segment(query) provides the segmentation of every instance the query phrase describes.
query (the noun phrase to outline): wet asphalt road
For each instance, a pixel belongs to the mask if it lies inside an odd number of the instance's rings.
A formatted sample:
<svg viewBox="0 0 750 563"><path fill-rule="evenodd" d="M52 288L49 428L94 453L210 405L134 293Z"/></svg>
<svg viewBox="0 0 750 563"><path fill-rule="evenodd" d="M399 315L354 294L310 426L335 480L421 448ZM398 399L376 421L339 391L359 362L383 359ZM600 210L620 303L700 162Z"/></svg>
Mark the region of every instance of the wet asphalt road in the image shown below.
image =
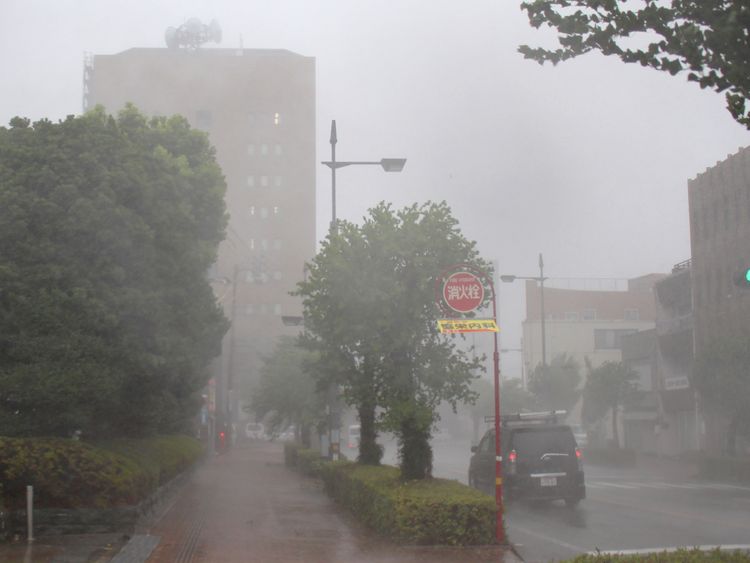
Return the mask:
<svg viewBox="0 0 750 563"><path fill-rule="evenodd" d="M602 551L704 545L727 545L750 544L750 487L696 480L693 469L675 461L645 460L633 469L617 469L586 465L587 498L575 509L569 509L557 502L539 506L522 503L508 505L506 524L510 539L525 561L545 561L565 559L598 548ZM466 483L470 453L468 446L438 442L435 446L434 476L456 479ZM395 453L389 448L387 452L391 457Z"/></svg>

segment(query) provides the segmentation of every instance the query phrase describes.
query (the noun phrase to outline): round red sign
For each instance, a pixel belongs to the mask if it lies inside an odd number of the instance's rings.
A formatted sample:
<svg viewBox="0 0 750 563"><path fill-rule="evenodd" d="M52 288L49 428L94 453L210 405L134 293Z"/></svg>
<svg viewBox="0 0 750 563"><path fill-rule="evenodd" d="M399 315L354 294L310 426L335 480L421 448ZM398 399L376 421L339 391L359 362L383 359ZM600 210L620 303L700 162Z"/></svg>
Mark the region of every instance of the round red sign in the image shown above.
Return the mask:
<svg viewBox="0 0 750 563"><path fill-rule="evenodd" d="M453 274L447 278L443 286L443 298L446 305L455 311L461 313L467 313L476 309L484 301L484 288L478 277L469 272L461 271Z"/></svg>

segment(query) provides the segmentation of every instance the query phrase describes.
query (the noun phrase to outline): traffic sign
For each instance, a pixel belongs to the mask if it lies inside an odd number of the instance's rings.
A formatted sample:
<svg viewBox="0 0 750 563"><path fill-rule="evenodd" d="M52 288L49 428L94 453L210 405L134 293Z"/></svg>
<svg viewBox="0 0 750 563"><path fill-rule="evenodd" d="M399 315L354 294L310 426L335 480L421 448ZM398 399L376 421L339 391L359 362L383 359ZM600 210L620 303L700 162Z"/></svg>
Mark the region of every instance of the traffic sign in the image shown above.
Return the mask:
<svg viewBox="0 0 750 563"><path fill-rule="evenodd" d="M484 288L482 283L476 275L470 272L464 271L459 271L451 275L445 280L442 293L444 302L450 309L459 313L468 313L473 311L481 305L484 299Z"/></svg>

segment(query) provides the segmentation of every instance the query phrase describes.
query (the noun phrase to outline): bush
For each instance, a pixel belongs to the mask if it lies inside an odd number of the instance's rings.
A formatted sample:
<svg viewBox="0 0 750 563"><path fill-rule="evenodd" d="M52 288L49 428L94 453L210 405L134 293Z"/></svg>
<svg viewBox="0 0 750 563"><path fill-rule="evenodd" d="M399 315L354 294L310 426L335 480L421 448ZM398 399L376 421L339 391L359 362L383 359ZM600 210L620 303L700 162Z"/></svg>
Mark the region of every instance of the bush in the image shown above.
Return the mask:
<svg viewBox="0 0 750 563"><path fill-rule="evenodd" d="M300 448L302 449L297 450L297 466L301 473L310 476L320 476L320 474L323 463L318 450Z"/></svg>
<svg viewBox="0 0 750 563"><path fill-rule="evenodd" d="M286 466L292 468L297 467L297 463L298 451L304 447L301 443L295 442L284 442L284 461Z"/></svg>
<svg viewBox="0 0 750 563"><path fill-rule="evenodd" d="M622 467L633 467L636 463L636 453L633 449L617 448L586 448L584 451L584 461L596 465L604 465Z"/></svg>
<svg viewBox="0 0 750 563"><path fill-rule="evenodd" d="M656 563L717 563L721 562L736 563L750 563L750 554L745 551L729 551L716 549L709 551L702 551L698 549L681 549L671 552L664 551L650 554L628 555L610 555L606 554L592 555L582 555L567 561L578 563L639 563L643 562Z"/></svg>
<svg viewBox="0 0 750 563"><path fill-rule="evenodd" d="M431 479L403 482L400 478L399 469L388 466L366 466L342 461L322 464L321 471L327 490L335 499L349 509L368 526L389 538L406 543L428 545L479 545L495 543L495 523L496 507L493 499L457 482L440 479Z"/></svg>
<svg viewBox="0 0 750 563"><path fill-rule="evenodd" d="M702 478L750 483L750 459L745 458L723 457L704 457L699 460L699 474Z"/></svg>
<svg viewBox="0 0 750 563"><path fill-rule="evenodd" d="M137 440L120 441L97 446L75 440L58 438L0 438L0 483L6 508L13 510L25 507L26 485L34 486L35 507L40 508L106 508L137 504L162 484L196 461L203 451L200 442L184 436L172 436Z"/></svg>

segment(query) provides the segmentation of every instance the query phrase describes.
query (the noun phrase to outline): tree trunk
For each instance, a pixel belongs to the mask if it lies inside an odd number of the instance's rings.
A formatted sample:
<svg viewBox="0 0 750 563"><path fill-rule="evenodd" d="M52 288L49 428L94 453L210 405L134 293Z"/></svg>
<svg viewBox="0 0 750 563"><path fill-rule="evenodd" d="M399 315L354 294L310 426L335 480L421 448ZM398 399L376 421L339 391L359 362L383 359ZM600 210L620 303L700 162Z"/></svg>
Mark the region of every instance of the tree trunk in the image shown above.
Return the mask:
<svg viewBox="0 0 750 563"><path fill-rule="evenodd" d="M420 425L416 417L411 416L403 419L400 426L399 447L399 453L401 473L401 479L406 480L423 479L431 477L432 467L432 450L429 443L430 435L430 426L424 427Z"/></svg>
<svg viewBox="0 0 750 563"><path fill-rule="evenodd" d="M618 405L616 404L612 406L612 423L613 437L613 441L615 448L619 449L620 447L619 433L618 424Z"/></svg>
<svg viewBox="0 0 750 563"><path fill-rule="evenodd" d="M360 426L360 436L358 462L365 465L379 465L383 454L382 447L376 443L377 435L375 424L375 404L369 401L364 401L358 406L358 410Z"/></svg>

